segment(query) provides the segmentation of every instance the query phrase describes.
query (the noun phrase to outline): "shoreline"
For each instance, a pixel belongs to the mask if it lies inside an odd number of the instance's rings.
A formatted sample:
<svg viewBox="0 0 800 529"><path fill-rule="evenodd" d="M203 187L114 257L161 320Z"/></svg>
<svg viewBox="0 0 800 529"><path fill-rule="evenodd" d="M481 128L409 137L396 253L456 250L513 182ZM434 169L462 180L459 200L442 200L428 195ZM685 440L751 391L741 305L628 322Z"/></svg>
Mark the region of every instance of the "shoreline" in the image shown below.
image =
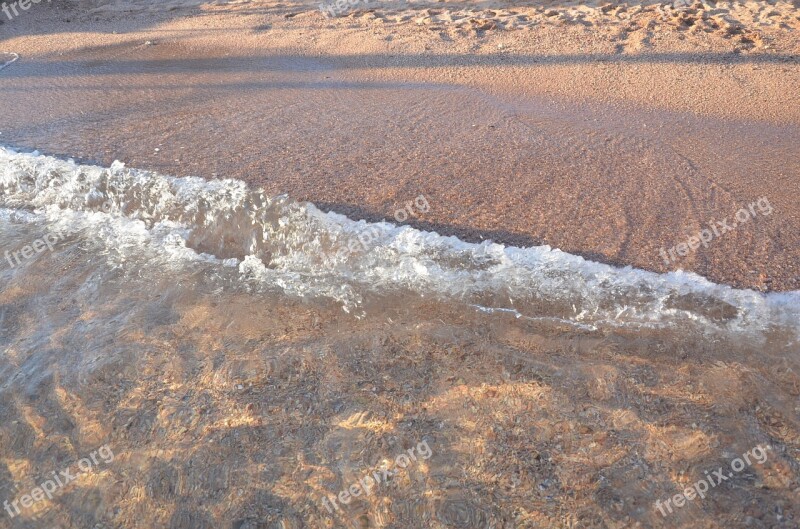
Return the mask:
<svg viewBox="0 0 800 529"><path fill-rule="evenodd" d="M800 208L792 198L800 188L800 109L791 95L800 92L799 39L744 25L743 35L758 30L763 47L742 48L740 34L696 34L675 29L672 19L634 30L653 33L651 48L618 51L628 40L616 35L588 34L581 23L537 24L514 30L485 29L461 35L440 20L460 8L449 1L442 12L419 7L418 18L392 23L408 10L360 11L327 20L310 3L305 10L254 2L237 7L125 13L103 8L83 19L77 9L63 11L70 22L47 20L31 10L15 31L35 26L37 35L4 38L0 50L20 53L21 59L0 73L0 113L8 117L0 128L0 143L107 166L117 158L129 166L177 176L230 177L361 220L385 220L406 200L424 194L432 202L429 215L408 221L413 227L476 242L486 239L513 246L549 245L594 261L663 273L680 268L732 287L769 291L800 290ZM719 238L668 267L658 253L762 196L776 208L774 214ZM439 23L447 38L425 28ZM495 9L498 24L507 16Z"/></svg>

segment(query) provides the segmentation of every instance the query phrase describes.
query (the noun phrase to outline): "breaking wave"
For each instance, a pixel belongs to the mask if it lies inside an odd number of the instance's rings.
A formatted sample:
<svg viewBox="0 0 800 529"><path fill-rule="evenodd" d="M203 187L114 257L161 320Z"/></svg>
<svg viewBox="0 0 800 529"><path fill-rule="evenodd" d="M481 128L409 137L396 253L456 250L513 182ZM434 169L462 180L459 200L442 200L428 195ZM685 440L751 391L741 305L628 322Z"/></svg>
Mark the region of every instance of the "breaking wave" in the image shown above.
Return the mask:
<svg viewBox="0 0 800 529"><path fill-rule="evenodd" d="M238 180L209 180L193 177L179 178L128 168L118 161L106 169L0 147L0 225L41 224L48 229L82 233L102 246L105 257L120 267L133 266L146 256L164 266L181 267L199 260L234 274L239 285L255 289L278 289L293 297L333 299L355 315L367 296L406 292L470 306L482 312L510 314L518 318L554 320L592 329L603 327L673 327L688 323L733 332L762 332L781 327L800 335L800 291L766 294L713 283L693 273L677 272L662 274L595 263L547 246L524 248L510 247L488 241L477 244L386 222L370 223L351 219L284 196L270 197Z"/></svg>

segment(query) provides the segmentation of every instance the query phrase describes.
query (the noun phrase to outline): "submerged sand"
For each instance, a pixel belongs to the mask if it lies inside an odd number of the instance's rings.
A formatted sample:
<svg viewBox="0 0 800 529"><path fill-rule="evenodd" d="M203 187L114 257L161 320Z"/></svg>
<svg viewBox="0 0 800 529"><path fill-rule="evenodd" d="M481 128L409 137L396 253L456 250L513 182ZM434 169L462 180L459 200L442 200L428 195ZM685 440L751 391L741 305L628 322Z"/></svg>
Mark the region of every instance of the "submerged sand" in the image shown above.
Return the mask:
<svg viewBox="0 0 800 529"><path fill-rule="evenodd" d="M56 471L71 467L103 445L115 456L12 520L2 513L0 527L86 529L424 528L441 529L628 528L798 528L800 484L799 362L796 338L777 330L759 335L733 335L722 326L622 327L591 331L560 323L480 313L460 302L441 302L393 290L365 297L358 319L335 304L249 290L229 272L204 262L176 267L143 249L118 264L123 248L103 247L92 230L84 230L14 273L2 270L0 318L3 324L0 399L0 500L17 501ZM705 495L661 514L654 502L668 500L718 469L731 475ZM336 509L324 503L385 464L396 474ZM0 230L0 242L10 245L42 233L19 224ZM421 443L429 448L400 472L394 460ZM767 455L731 472L732 461L758 447Z"/></svg>

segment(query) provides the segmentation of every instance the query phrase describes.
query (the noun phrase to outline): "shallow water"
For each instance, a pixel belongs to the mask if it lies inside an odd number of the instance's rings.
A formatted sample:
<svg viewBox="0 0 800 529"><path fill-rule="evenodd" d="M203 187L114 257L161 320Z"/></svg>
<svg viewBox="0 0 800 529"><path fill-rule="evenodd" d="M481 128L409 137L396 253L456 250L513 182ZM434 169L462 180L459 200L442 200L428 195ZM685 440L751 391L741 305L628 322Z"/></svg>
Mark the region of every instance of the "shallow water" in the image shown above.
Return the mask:
<svg viewBox="0 0 800 529"><path fill-rule="evenodd" d="M659 274L598 264L548 247L514 248L488 242L473 244L395 224L358 222L285 197L269 197L239 181L174 178L115 165L105 169L0 148L0 245L4 252L0 274L0 501L11 501L104 444L113 449L116 458L11 519L4 512L0 527L393 527L739 527L797 527L800 434L800 292L765 294L717 285L690 273ZM772 447L767 462L747 468L707 496L663 518L652 506L758 444ZM342 509L329 511L322 502L423 441L432 453Z"/></svg>

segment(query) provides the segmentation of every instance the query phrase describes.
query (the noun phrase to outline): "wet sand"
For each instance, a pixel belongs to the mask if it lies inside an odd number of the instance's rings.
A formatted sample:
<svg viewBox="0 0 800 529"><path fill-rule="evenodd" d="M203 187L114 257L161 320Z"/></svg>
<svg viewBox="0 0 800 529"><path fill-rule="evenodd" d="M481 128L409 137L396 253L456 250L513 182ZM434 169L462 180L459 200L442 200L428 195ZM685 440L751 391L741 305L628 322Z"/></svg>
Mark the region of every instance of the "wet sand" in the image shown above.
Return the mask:
<svg viewBox="0 0 800 529"><path fill-rule="evenodd" d="M295 6L248 3L240 6L122 14L108 8L89 15L79 8L33 11L0 27L5 33L2 50L19 52L23 58L0 74L0 140L6 144L108 165L116 158L131 166L177 175L234 177L360 219L390 218L407 201L425 193L432 210L411 225L474 241L486 238L521 246L545 244L598 261L659 271L689 269L716 282L762 290L800 289L800 176L800 107L795 96L800 90L797 37L783 26L799 21L782 8L780 24L743 26L745 33L675 27L671 17L647 23L616 17L629 30L621 36L598 21L590 28L576 21L544 22L517 29L449 30L427 9L421 21L392 22L380 10L327 20L309 4ZM758 217L685 256L665 260L662 253L763 197L775 208L770 217ZM630 39L641 31L652 33L645 44L631 49Z"/></svg>

